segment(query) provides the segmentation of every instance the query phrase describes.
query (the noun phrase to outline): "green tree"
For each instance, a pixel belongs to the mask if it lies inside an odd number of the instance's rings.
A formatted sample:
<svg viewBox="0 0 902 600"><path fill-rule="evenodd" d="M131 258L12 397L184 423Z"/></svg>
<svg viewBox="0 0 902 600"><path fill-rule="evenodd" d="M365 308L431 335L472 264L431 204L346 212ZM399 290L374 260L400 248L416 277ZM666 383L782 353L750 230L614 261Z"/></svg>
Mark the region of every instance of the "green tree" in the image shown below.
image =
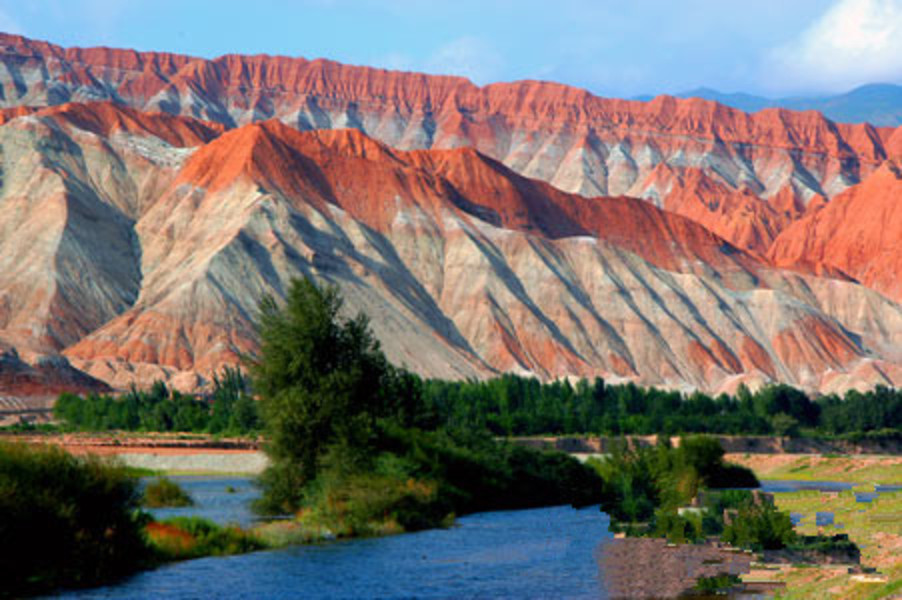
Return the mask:
<svg viewBox="0 0 902 600"><path fill-rule="evenodd" d="M758 551L765 549L780 549L793 542L796 537L790 515L779 511L770 501L754 502L750 501L738 510L738 514L724 528L722 540L735 546L752 549Z"/></svg>
<svg viewBox="0 0 902 600"><path fill-rule="evenodd" d="M296 510L303 502L305 486L315 479L322 459L328 454L331 468L338 459L351 465L365 460L378 435L377 422L380 418L417 414L410 397L420 389L415 381L401 376L387 361L371 331L366 316L361 314L349 319L341 316L342 300L335 287L321 289L308 280L295 280L290 286L283 306L270 297L261 301L259 323L260 350L258 357L250 362L255 388L261 399L262 412L269 440L266 449L272 464L261 477L263 496L260 507L267 512L288 512Z"/></svg>
<svg viewBox="0 0 902 600"><path fill-rule="evenodd" d="M799 424L797 420L786 413L780 412L770 418L771 425L774 433L780 436L784 436L795 437L799 435Z"/></svg>

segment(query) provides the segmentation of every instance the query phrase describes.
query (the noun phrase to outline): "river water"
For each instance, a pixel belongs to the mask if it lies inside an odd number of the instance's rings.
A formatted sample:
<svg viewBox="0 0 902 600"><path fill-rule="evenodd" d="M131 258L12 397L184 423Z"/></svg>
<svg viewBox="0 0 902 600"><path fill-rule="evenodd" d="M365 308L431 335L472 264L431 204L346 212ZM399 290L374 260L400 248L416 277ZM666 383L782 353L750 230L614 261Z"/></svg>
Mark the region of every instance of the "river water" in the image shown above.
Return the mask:
<svg viewBox="0 0 902 600"><path fill-rule="evenodd" d="M606 598L595 557L599 548L612 539L608 519L597 507L577 510L565 506L530 510L481 513L459 518L455 527L381 538L343 541L228 557L208 558L177 563L137 575L117 585L68 593L63 598L163 598L177 600L209 598L548 598ZM222 522L249 523L252 517L245 504L254 492L248 480L225 478L178 478L181 485L196 499L196 508L155 511L159 517L193 513ZM236 492L226 492L230 485Z"/></svg>

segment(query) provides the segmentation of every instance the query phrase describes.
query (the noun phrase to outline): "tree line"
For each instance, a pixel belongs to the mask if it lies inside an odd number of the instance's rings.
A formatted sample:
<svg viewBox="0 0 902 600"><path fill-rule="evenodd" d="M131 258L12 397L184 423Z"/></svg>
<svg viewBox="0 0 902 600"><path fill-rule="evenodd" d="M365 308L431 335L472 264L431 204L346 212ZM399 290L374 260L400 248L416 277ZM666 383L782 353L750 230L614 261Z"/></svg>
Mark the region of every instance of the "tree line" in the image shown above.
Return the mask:
<svg viewBox="0 0 902 600"><path fill-rule="evenodd" d="M754 392L741 385L735 395L712 396L699 391L688 394L654 388L643 388L631 383L611 385L599 377L591 382L584 379L572 384L564 379L548 383L515 375L505 375L491 380L457 382L430 380L422 382L423 395L434 419L453 427L487 429L496 435L515 436L543 434L600 434L604 435L705 433L716 434L783 435L812 434L826 436L880 432L897 436L902 425L902 390L880 386L865 392L850 390L843 396L832 394L814 400L802 391L784 384L766 386Z"/></svg>
<svg viewBox="0 0 902 600"><path fill-rule="evenodd" d="M257 403L251 395L249 378L239 369L227 367L214 378L212 391L207 397L181 393L159 381L146 390L132 389L118 397L105 394L90 394L83 397L69 393L61 394L54 406L54 416L68 427L84 431L108 431L112 430L162 432L187 432L232 435L244 435L256 432L262 425Z"/></svg>
<svg viewBox="0 0 902 600"><path fill-rule="evenodd" d="M864 392L850 390L843 395L830 394L816 399L786 384L768 385L754 392L741 385L736 394L713 396L697 391L690 394L638 386L633 383L611 384L599 378L571 383L565 379L544 383L535 378L508 374L485 381L452 381L425 379L388 364L392 376L384 382L378 394L391 398L392 409L400 414L416 412L415 419L417 427L487 431L496 436L591 434L604 435L693 434L859 436L899 437L902 426L902 391L881 385ZM259 382L253 391L250 377L239 369L226 367L214 380L211 392L205 396L183 394L159 381L147 390L133 389L119 396L62 394L55 405L54 416L68 428L87 431L171 431L237 435L257 434L263 422L254 394L266 393Z"/></svg>

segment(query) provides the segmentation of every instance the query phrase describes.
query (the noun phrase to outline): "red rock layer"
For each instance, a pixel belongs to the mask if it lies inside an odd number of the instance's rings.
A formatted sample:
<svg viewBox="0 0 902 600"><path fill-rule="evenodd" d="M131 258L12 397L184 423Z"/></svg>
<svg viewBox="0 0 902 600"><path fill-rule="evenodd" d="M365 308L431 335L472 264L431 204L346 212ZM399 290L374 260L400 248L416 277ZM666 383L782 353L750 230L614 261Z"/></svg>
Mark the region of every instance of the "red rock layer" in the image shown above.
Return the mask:
<svg viewBox="0 0 902 600"><path fill-rule="evenodd" d="M532 121L536 128L549 127L564 120L573 123L597 121L611 128L645 128L668 134L714 137L723 142L754 141L759 144L826 152L832 156L855 156L866 161L878 161L885 157L880 131L868 125L833 125L816 111L796 112L769 108L752 115L709 101L661 96L650 102L604 99L577 88L549 82L524 81L478 87L461 77L435 76L345 65L324 59L312 60L286 57L227 55L211 61L166 53L149 53L107 48L62 48L48 43L5 34L0 36L6 55L23 59L64 61L74 67L68 74L69 82L91 87L90 75L119 86L118 94L135 102L148 99L170 86L196 88L225 104L233 93L235 101L258 95L268 97L277 93L365 102L401 109L428 110L434 114L446 109L459 115L462 123L479 123L481 115L502 114L515 121Z"/></svg>
<svg viewBox="0 0 902 600"><path fill-rule="evenodd" d="M755 266L755 261L696 223L633 198L588 198L563 192L544 182L527 179L471 149L408 152L392 150L355 130L299 132L277 121L266 121L232 130L192 155L173 185L192 185L211 194L232 185L243 176L266 188L322 206L331 201L371 227L384 232L404 205L390 202L390 198L409 198L433 215L443 208L454 207L498 227L537 234L553 239L575 236L592 236L639 255L651 263L675 271L690 261Z"/></svg>
<svg viewBox="0 0 902 600"><path fill-rule="evenodd" d="M762 255L766 253L776 235L804 211L789 187L769 201L760 198L748 189L736 190L706 174L703 170L695 168L677 170L665 164L659 164L646 180L645 187L654 191L664 209L691 219L739 247Z"/></svg>
<svg viewBox="0 0 902 600"><path fill-rule="evenodd" d="M154 112L143 112L124 106L119 106L106 102L89 103L70 103L46 108L33 112L34 116L50 118L75 128L106 137L118 132L127 133L134 135L155 137L177 147L189 147L201 145L212 140L224 131L224 127L216 123L205 122L188 117L175 117L166 113Z"/></svg>

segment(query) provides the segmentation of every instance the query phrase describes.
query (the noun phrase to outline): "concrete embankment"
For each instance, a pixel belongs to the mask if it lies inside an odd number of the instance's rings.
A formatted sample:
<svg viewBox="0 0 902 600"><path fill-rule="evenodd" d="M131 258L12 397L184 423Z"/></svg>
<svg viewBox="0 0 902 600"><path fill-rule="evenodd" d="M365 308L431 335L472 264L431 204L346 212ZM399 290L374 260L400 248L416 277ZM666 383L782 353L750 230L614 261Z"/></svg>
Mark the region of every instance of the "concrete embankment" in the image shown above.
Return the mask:
<svg viewBox="0 0 902 600"><path fill-rule="evenodd" d="M128 466L170 473L189 474L227 474L256 475L262 472L268 464L268 459L264 453L257 451L241 451L227 452L198 451L190 454L174 452L130 452L113 454Z"/></svg>
<svg viewBox="0 0 902 600"><path fill-rule="evenodd" d="M238 438L214 438L202 435L168 434L141 434L119 433L107 435L89 434L35 435L5 435L0 438L32 444L50 444L59 446L74 454L88 454L115 457L128 466L172 473L193 474L231 474L254 475L261 473L269 463L257 440Z"/></svg>
<svg viewBox="0 0 902 600"><path fill-rule="evenodd" d="M828 440L771 436L736 436L714 435L727 453L771 454L864 454L897 455L902 454L902 443L890 440L870 441ZM516 443L533 447L551 448L574 454L601 454L608 453L624 440L632 447L652 446L657 443L658 436L654 435L643 436L634 435L622 437L579 437L535 436L512 439ZM670 437L672 445L679 445L679 436Z"/></svg>

